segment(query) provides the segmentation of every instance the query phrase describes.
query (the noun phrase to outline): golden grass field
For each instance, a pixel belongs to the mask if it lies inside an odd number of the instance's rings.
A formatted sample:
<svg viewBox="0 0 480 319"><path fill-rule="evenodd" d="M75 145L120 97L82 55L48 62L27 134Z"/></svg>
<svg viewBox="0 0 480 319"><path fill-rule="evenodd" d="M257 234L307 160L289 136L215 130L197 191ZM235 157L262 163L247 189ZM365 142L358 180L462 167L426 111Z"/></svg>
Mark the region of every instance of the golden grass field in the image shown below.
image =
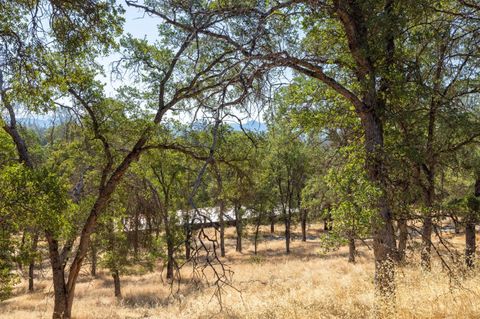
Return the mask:
<svg viewBox="0 0 480 319"><path fill-rule="evenodd" d="M346 246L330 253L324 253L318 240L312 240L304 243L295 238L292 244L292 253L288 257L284 253L284 242L280 240L263 240L259 247L259 258L252 258L253 245L245 240L245 251L242 255L234 251L233 230L228 230L228 247L226 261L234 272L232 285L239 291L227 287L222 296L223 310L213 295L214 287L196 287L187 282L182 285L176 297L172 297L169 284L162 280L160 272L137 276L130 275L122 277L122 299L118 300L113 296L113 283L108 273L102 273L94 280L85 272L77 286L72 317L77 319L96 318L297 318L373 318L373 271L372 252L364 245L359 245L359 255L356 264L348 264ZM431 273L423 273L411 256L409 265L397 269L397 295L396 318L480 318L480 274L475 272L464 275L460 280L450 280L437 259ZM53 304L52 289L48 274L45 270L44 279L37 281L37 293L25 294L25 283L19 284L13 297L0 304L0 318L50 318ZM462 237L451 239L462 249ZM188 278L189 270L185 268L183 276ZM282 228L278 227L277 235L281 234ZM313 227L311 233L318 231Z"/></svg>

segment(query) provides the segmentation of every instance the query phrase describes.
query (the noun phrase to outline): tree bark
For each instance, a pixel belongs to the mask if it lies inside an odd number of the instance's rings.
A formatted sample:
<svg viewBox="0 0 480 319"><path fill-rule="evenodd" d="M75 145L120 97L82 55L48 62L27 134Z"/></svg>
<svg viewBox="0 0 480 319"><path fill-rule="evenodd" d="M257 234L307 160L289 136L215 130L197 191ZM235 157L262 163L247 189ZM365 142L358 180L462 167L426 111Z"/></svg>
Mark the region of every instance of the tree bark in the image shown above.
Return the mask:
<svg viewBox="0 0 480 319"><path fill-rule="evenodd" d="M68 297L68 291L67 286L65 280L65 275L63 262L58 250L58 242L51 234L47 232L46 236L49 248L49 255L52 271L54 294L54 309L52 317L54 319L71 319L71 313L72 305L70 301L72 299Z"/></svg>
<svg viewBox="0 0 480 319"><path fill-rule="evenodd" d="M236 227L236 236L237 234L236 241L236 251L241 253L242 251L242 232L243 228L242 219L240 215L240 207L239 205L235 205L234 211L235 209Z"/></svg>
<svg viewBox="0 0 480 319"><path fill-rule="evenodd" d="M284 220L285 226L285 235L286 253L289 254L290 252L290 247L291 235L291 231L290 227L291 221L290 213L286 213L286 212L284 213L285 217L285 222Z"/></svg>
<svg viewBox="0 0 480 319"><path fill-rule="evenodd" d="M29 266L28 291L33 293L34 289L34 279L35 261L35 257L34 255L31 259ZM37 230L33 231L33 236L31 250L31 254L35 255L37 250L39 235Z"/></svg>
<svg viewBox="0 0 480 319"><path fill-rule="evenodd" d="M118 270L115 270L112 274L113 279L114 283L114 293L115 297L120 298L121 296L121 289L120 276Z"/></svg>
<svg viewBox="0 0 480 319"><path fill-rule="evenodd" d="M432 216L428 216L423 219L422 239L421 262L422 269L426 271L430 271L431 269L431 239L433 227Z"/></svg>
<svg viewBox="0 0 480 319"><path fill-rule="evenodd" d="M307 215L308 213L306 209L301 209L301 223L302 237L302 241L305 242L306 242L307 238L307 233L306 229L307 223Z"/></svg>
<svg viewBox="0 0 480 319"><path fill-rule="evenodd" d="M398 221L399 236L398 241L398 260L401 264L405 262L406 253L406 249L408 237L408 235L407 220L403 218Z"/></svg>
<svg viewBox="0 0 480 319"><path fill-rule="evenodd" d="M355 241L354 237L350 236L349 237L349 257L348 262L351 263L355 263L356 250Z"/></svg>
<svg viewBox="0 0 480 319"><path fill-rule="evenodd" d="M465 231L466 241L465 258L465 262L468 268L473 268L475 263L475 256L476 242L475 227L475 223L472 218L468 218L466 225Z"/></svg>
<svg viewBox="0 0 480 319"><path fill-rule="evenodd" d="M223 186L221 174L219 169L216 163L214 161L213 166L213 168L215 173L217 184L217 194L216 194L218 202L219 208L219 215L220 237L220 245L221 257L225 257L225 224L224 220L225 208L225 200L224 202L222 191L223 193Z"/></svg>
<svg viewBox="0 0 480 319"><path fill-rule="evenodd" d="M225 257L225 232L224 213L224 202L222 199L220 202L219 213L220 233L220 243L221 257Z"/></svg>
<svg viewBox="0 0 480 319"><path fill-rule="evenodd" d="M466 229L465 233L466 237L465 262L468 268L473 268L475 264L476 237L475 228L477 220L475 215L479 212L474 211L470 211L470 216L467 217L466 224ZM476 198L480 199L480 176L478 176L475 183L474 194Z"/></svg>
<svg viewBox="0 0 480 319"><path fill-rule="evenodd" d="M97 252L96 247L95 245L91 245L91 275L92 277L96 277L97 275Z"/></svg>
<svg viewBox="0 0 480 319"><path fill-rule="evenodd" d="M275 231L275 216L274 211L272 211L270 217L270 232L273 234Z"/></svg>
<svg viewBox="0 0 480 319"><path fill-rule="evenodd" d="M389 304L395 301L395 274L394 263L396 247L396 241L394 231L392 214L388 204L387 198L385 193L386 189L383 155L383 129L382 122L374 112L374 108L369 108L369 110L361 114L362 123L364 128L365 135L366 165L367 173L369 180L379 187L382 191L377 200L378 215L372 221L373 245L375 260L375 284L377 297L381 300L378 306L390 308Z"/></svg>
<svg viewBox="0 0 480 319"><path fill-rule="evenodd" d="M332 230L333 229L333 225L332 221L333 221L331 214L331 209L330 205L328 205L327 210L327 215L324 220L324 231L327 232Z"/></svg>
<svg viewBox="0 0 480 319"><path fill-rule="evenodd" d="M174 243L172 235L170 229L169 230L167 235L166 233L167 239L167 272L166 276L167 280L173 280L174 274Z"/></svg>
<svg viewBox="0 0 480 319"><path fill-rule="evenodd" d="M260 214L257 219L255 231L254 246L254 255L257 255L258 241L259 234L260 222L261 221Z"/></svg>

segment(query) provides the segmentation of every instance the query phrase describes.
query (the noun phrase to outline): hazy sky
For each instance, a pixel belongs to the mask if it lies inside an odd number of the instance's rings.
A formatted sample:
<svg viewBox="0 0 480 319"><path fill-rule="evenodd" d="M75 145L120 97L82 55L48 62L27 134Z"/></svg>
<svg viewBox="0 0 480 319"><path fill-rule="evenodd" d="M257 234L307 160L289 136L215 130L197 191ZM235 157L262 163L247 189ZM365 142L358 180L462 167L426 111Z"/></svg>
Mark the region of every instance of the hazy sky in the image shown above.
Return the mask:
<svg viewBox="0 0 480 319"><path fill-rule="evenodd" d="M124 3L121 4L126 11L125 14L124 35L131 33L134 37L145 39L152 43L157 39L158 32L157 31L157 25L163 21L160 18L146 14L141 10L128 6ZM100 79L106 83L106 93L111 96L115 95L116 89L120 85L129 83L128 77L123 78L121 81L112 79L111 74L111 67L113 62L119 59L119 54L112 54L111 56L105 57L98 60L104 67L107 76ZM261 114L254 115L253 117L246 117L238 112L234 111L235 115L241 118L244 125L247 121L253 120L258 121L262 121ZM184 113L181 118L175 117L183 122L189 122L192 118ZM226 121L229 122L237 122L235 118L231 118ZM262 129L259 125L258 129ZM258 128L252 128L256 130Z"/></svg>

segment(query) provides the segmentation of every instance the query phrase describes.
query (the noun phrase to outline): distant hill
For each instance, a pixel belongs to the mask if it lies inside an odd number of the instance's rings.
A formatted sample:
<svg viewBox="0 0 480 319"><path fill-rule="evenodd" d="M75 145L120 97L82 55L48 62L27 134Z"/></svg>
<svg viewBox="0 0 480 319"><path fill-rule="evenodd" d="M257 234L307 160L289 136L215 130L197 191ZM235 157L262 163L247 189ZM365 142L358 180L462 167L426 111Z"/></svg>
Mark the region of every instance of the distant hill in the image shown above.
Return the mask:
<svg viewBox="0 0 480 319"><path fill-rule="evenodd" d="M45 117L43 118L26 117L22 118L18 118L17 121L21 124L27 127L37 128L44 129L48 128L52 126L52 118ZM243 129L247 131L258 132L264 132L268 129L265 124L261 122L253 120L242 123ZM237 131L241 131L242 129L239 123L229 123L230 127ZM193 127L196 129L203 129L206 124L201 122L197 122L199 123L195 123ZM58 118L56 124L60 124Z"/></svg>
<svg viewBox="0 0 480 319"><path fill-rule="evenodd" d="M248 131L261 132L265 132L267 129L266 124L253 120L249 121L245 122L247 123L242 123L242 126L244 130ZM231 123L230 125L233 129L238 131L242 130L240 124L236 123Z"/></svg>
<svg viewBox="0 0 480 319"><path fill-rule="evenodd" d="M50 118L40 118L27 117L23 118L19 118L18 117L17 122L26 127L39 128L44 129L52 126L52 119Z"/></svg>

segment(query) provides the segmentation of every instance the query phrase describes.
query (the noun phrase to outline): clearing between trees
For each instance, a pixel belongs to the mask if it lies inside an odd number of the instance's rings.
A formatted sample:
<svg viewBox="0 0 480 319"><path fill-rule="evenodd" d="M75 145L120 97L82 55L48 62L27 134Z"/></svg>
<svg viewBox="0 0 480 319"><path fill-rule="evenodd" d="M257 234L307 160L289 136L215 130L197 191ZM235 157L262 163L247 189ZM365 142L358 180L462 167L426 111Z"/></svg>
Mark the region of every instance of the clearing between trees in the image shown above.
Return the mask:
<svg viewBox="0 0 480 319"><path fill-rule="evenodd" d="M182 272L183 279L179 287L174 283L173 294L170 284L164 280L165 271L159 269L155 272L143 274L133 272L122 277L122 299L114 298L113 279L107 270L99 270L96 279L90 276L87 262L81 274L75 294L76 303L73 310L73 319L100 318L302 318L370 318L374 316L373 253L364 243L358 245L356 263L348 263L348 247L344 246L326 253L321 242L322 227L316 224L309 227L307 242L301 242L300 227L294 230L290 256L284 253L283 230L281 225L276 225L275 233L271 235L269 227L262 227L257 256L253 254L254 248L251 236L246 240L244 253L235 252L234 228L226 229L226 262L234 272L232 279L233 288L225 288L222 294L222 313L217 299L214 295L215 289L202 283L196 285L191 282L191 269L185 266ZM456 277L450 278L436 257L430 273L421 271L417 241L411 241L406 265L398 268L396 318L480 318L480 307L477 301L480 293L480 275L477 270L464 273L461 268L455 270ZM0 318L50 318L53 307L53 300L50 274L45 270L39 278L36 293L26 294L27 283L23 282L16 287L13 297L0 305ZM463 247L464 235L445 234L453 245ZM248 235L252 235L254 229L248 229Z"/></svg>

